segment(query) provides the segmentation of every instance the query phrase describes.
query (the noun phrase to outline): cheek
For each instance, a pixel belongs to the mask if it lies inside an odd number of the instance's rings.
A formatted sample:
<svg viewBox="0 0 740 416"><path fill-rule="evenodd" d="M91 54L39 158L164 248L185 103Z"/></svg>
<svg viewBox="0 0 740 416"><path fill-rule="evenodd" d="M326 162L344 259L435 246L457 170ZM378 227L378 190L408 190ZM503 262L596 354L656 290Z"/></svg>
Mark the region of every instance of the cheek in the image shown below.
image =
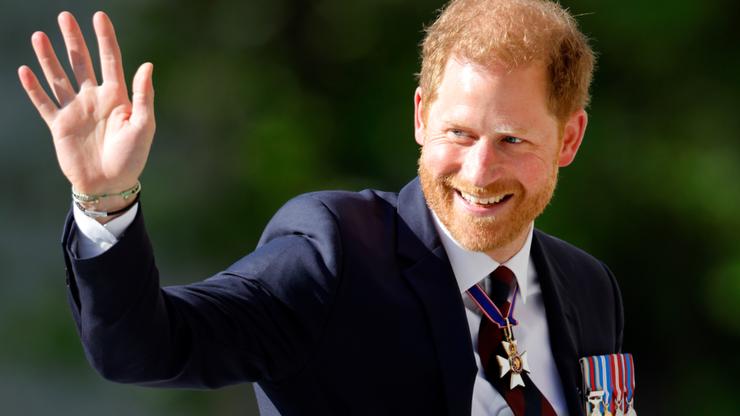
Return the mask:
<svg viewBox="0 0 740 416"><path fill-rule="evenodd" d="M514 172L525 187L536 187L548 181L555 171L556 165L556 161L541 157L538 155L532 154L518 159Z"/></svg>
<svg viewBox="0 0 740 416"><path fill-rule="evenodd" d="M446 144L437 144L429 143L422 149L422 163L424 163L426 168L436 176L447 175L458 172L460 168L462 156L460 151L453 146Z"/></svg>

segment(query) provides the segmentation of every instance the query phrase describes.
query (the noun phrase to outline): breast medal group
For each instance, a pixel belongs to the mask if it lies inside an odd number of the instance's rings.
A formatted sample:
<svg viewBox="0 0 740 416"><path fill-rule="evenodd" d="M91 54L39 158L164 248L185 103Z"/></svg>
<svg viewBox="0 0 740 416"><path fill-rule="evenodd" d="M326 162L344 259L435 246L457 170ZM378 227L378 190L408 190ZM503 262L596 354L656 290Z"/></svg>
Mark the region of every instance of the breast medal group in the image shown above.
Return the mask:
<svg viewBox="0 0 740 416"><path fill-rule="evenodd" d="M582 371L585 399L586 416L636 416L634 404L635 379L634 364L632 354L611 354L607 355L591 356L579 359Z"/></svg>

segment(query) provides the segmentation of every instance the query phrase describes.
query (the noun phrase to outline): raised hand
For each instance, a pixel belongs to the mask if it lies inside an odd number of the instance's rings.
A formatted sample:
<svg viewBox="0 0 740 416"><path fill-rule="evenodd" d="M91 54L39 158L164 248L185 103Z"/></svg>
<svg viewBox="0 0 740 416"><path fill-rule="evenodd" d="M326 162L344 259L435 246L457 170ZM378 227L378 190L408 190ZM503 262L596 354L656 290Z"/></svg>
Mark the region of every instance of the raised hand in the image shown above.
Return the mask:
<svg viewBox="0 0 740 416"><path fill-rule="evenodd" d="M78 192L89 194L115 193L131 187L136 183L145 165L155 130L152 77L153 66L150 62L140 66L133 79L133 94L130 100L123 72L121 55L112 23L105 13L97 12L92 19L99 48L102 83L98 84L88 50L78 24L72 14L62 11L58 19L72 69L79 87L76 91L62 67L46 34L36 31L32 36L32 45L44 75L57 102L52 100L42 88L32 70L24 64L18 71L21 84L51 131L58 161L64 174ZM108 201L107 210L114 210L126 205L125 201Z"/></svg>

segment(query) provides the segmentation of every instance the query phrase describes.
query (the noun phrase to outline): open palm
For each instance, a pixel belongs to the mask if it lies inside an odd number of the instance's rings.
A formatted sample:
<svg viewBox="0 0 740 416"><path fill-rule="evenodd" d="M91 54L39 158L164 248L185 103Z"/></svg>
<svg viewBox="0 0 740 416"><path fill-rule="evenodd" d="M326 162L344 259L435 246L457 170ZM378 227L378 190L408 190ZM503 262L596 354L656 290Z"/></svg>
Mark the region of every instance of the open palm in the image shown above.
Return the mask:
<svg viewBox="0 0 740 416"><path fill-rule="evenodd" d="M60 63L46 34L38 31L32 35L32 44L45 77L56 99L56 104L45 92L31 69L24 65L18 70L21 83L51 131L58 160L63 173L79 192L97 194L121 191L135 184L145 165L155 130L153 105L152 66L149 62L141 65L133 79L133 97L129 99L123 72L120 52L112 23L103 12L96 13L93 22L100 52L100 63L103 82L98 86L89 53L77 22L69 12L62 12L58 19L68 53L69 60L79 88L76 92Z"/></svg>

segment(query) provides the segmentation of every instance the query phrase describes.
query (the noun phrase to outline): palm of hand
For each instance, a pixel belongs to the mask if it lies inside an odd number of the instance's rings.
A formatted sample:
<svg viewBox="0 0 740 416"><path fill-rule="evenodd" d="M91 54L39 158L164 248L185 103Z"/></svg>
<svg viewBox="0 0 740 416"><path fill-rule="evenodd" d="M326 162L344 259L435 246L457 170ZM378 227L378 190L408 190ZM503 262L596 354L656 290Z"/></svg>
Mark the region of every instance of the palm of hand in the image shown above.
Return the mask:
<svg viewBox="0 0 740 416"><path fill-rule="evenodd" d="M76 93L62 68L46 35L40 32L35 33L32 38L33 46L47 80L59 104L54 103L43 90L33 72L25 65L18 70L21 83L51 131L58 160L63 173L77 190L86 193L101 193L116 192L130 187L135 184L145 165L155 128L153 108L152 64L141 65L134 78L133 85L133 103L129 98L124 79L120 54L112 25L105 14L98 12L93 19L101 55L101 70L104 82L98 86L90 58L78 25L71 14L64 12L58 18L69 54L72 68L80 88Z"/></svg>
<svg viewBox="0 0 740 416"><path fill-rule="evenodd" d="M130 121L132 105L125 95L102 86L82 87L74 100L62 108L50 126L60 166L66 177L80 188L100 188L99 182L111 183L110 190L123 189L136 182L138 175L143 169L149 147L142 149L139 138L142 134L142 126L135 125Z"/></svg>

